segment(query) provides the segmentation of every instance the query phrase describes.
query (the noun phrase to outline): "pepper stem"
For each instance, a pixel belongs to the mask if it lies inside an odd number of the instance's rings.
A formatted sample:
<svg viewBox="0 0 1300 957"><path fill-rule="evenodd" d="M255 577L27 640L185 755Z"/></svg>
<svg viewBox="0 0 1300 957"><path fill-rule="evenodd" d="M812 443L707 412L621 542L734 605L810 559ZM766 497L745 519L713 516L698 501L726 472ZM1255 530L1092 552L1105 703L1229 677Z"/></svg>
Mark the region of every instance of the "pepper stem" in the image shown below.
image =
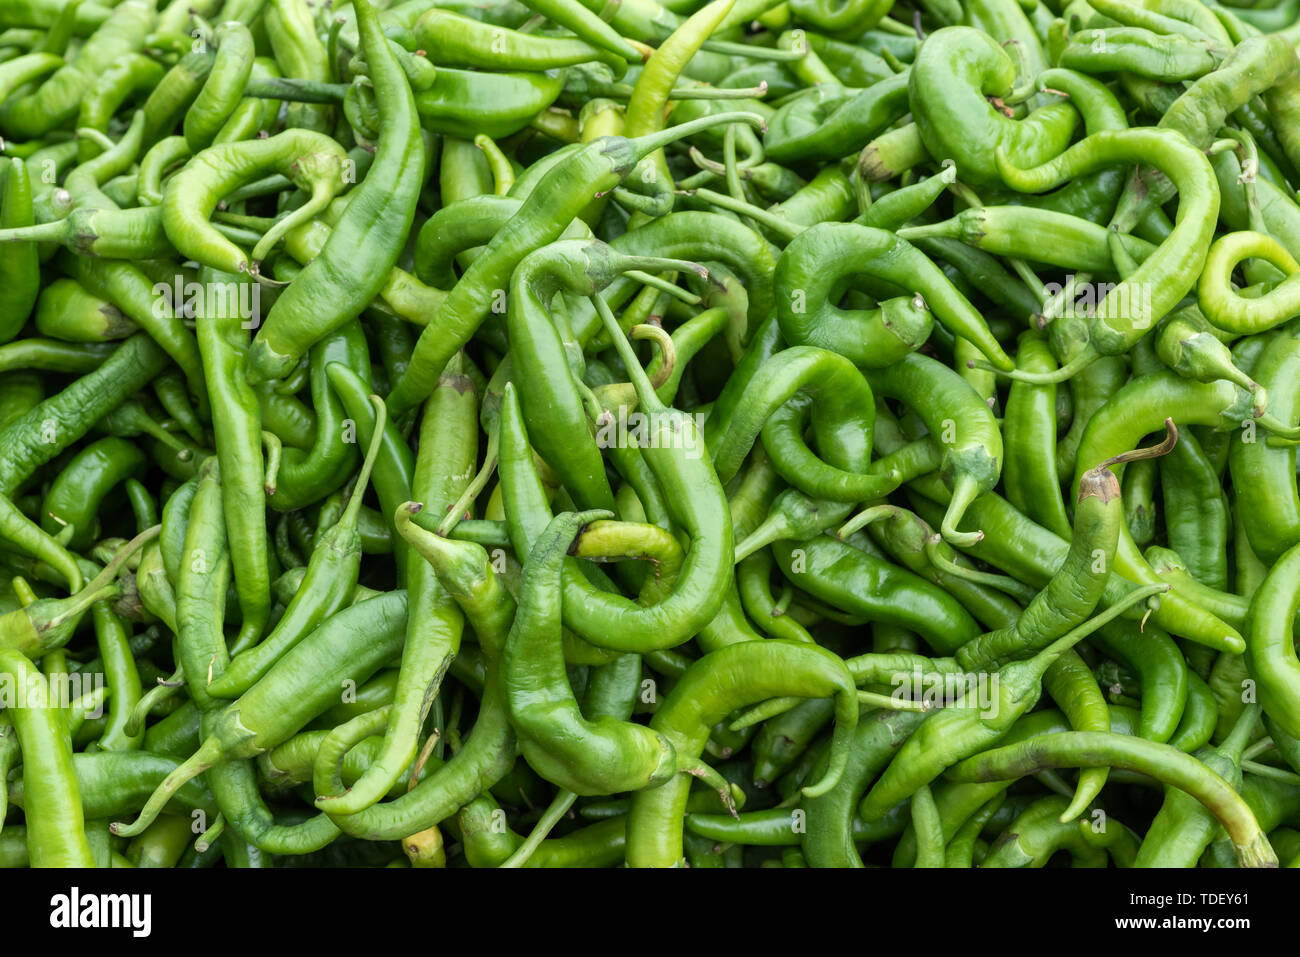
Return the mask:
<svg viewBox="0 0 1300 957"><path fill-rule="evenodd" d="M155 525L139 533L132 539L119 548L107 565L86 585L84 590L99 590L112 583L121 569L132 556L160 534L162 525Z"/></svg>
<svg viewBox="0 0 1300 957"><path fill-rule="evenodd" d="M597 295L589 297L601 319L612 342L627 370L630 379L637 393L640 404L648 413L662 413L667 411L669 407L660 401L653 385L642 367L633 350L630 343L609 306L602 297Z"/></svg>
<svg viewBox="0 0 1300 957"><path fill-rule="evenodd" d="M660 271L666 272L687 271L695 273L702 278L708 278L708 270L698 263L672 258L635 255L621 255L618 260L620 270L640 282L653 285L655 281L652 277L644 277L636 272L642 270L651 272ZM657 282L664 283L663 279Z"/></svg>
<svg viewBox="0 0 1300 957"><path fill-rule="evenodd" d="M355 528L362 505L362 500L383 441L387 419L387 408L382 399L373 394L368 397L375 409L376 416L371 441L346 507L336 525L346 528Z"/></svg>
<svg viewBox="0 0 1300 957"><path fill-rule="evenodd" d="M330 204L336 194L335 184L323 177L313 185L311 196L304 204L278 220L262 237L253 248L250 274L256 277L260 274L260 263L283 236L293 229L315 218Z"/></svg>
<svg viewBox="0 0 1300 957"><path fill-rule="evenodd" d="M718 792L719 796L730 815L738 820L737 805L737 799L743 800L743 794L737 786L728 781L718 772L701 761L696 760L689 763L684 762L680 763L677 770L698 778Z"/></svg>
<svg viewBox="0 0 1300 957"><path fill-rule="evenodd" d="M1259 425L1279 439L1290 440L1300 439L1300 426L1292 427L1285 425L1266 413L1256 418Z"/></svg>
<svg viewBox="0 0 1300 957"><path fill-rule="evenodd" d="M1229 734L1218 747L1234 760L1241 760L1245 749L1250 741L1261 715L1261 709L1259 703L1248 703L1244 709Z"/></svg>
<svg viewBox="0 0 1300 957"><path fill-rule="evenodd" d="M754 113L739 111L734 111L694 119L664 130L631 139L636 163L667 145L706 130L735 123L742 123L761 131L765 128L766 124L762 116Z"/></svg>
<svg viewBox="0 0 1300 957"><path fill-rule="evenodd" d="M941 535L936 534L927 539L925 546L926 557L939 573L996 589L1010 595L1022 604L1027 604L1036 594L1035 590L1011 577L982 572L959 565L940 550L944 540Z"/></svg>
<svg viewBox="0 0 1300 957"><path fill-rule="evenodd" d="M146 719L154 706L168 699L178 693L184 685L184 670L179 668L168 678L158 678L156 686L144 693L129 713L124 729L127 736L134 737L142 731Z"/></svg>
<svg viewBox="0 0 1300 957"><path fill-rule="evenodd" d="M226 828L225 818L219 813L211 825L204 830L193 843L194 851L201 854L207 851L220 837L224 832Z"/></svg>
<svg viewBox="0 0 1300 957"><path fill-rule="evenodd" d="M791 241L807 228L745 201L702 187L684 192L710 204L748 217L776 234L787 242Z"/></svg>
<svg viewBox="0 0 1300 957"><path fill-rule="evenodd" d="M760 549L774 542L782 539L789 531L788 521L781 515L777 513L770 513L758 527L735 546L735 564L739 562Z"/></svg>
<svg viewBox="0 0 1300 957"><path fill-rule="evenodd" d="M449 536L457 524L466 517L470 507L484 489L498 465L499 438L495 428L489 434L484 464L458 499L452 506L437 528L437 535L444 537Z"/></svg>
<svg viewBox="0 0 1300 957"><path fill-rule="evenodd" d="M956 546L967 547L974 545L984 538L983 530L972 532L960 532L957 528L970 504L982 493L977 481L968 474L963 474L955 480L951 498L940 527L940 532L944 540Z"/></svg>
<svg viewBox="0 0 1300 957"><path fill-rule="evenodd" d="M898 237L908 242L913 242L918 239L937 238L960 238L962 231L960 223L955 217L942 222L920 226L902 228L895 232Z"/></svg>
<svg viewBox="0 0 1300 957"><path fill-rule="evenodd" d="M1124 464L1135 461L1157 458L1165 455L1172 451L1178 441L1178 430L1171 417L1164 420L1166 432L1166 438L1154 446L1136 449L1121 453L1106 460L1098 465L1092 471Z"/></svg>
<svg viewBox="0 0 1300 957"><path fill-rule="evenodd" d="M1036 672L1040 676L1066 651L1077 643L1120 616L1136 605L1152 597L1169 592L1172 588L1167 584L1162 583L1139 587L1101 612L1093 616L1071 630L1036 654L1031 661Z"/></svg>
<svg viewBox="0 0 1300 957"><path fill-rule="evenodd" d="M873 708L897 711L908 711L922 713L929 711L932 707L929 703L905 698L896 698L892 695L858 690L857 697L859 704Z"/></svg>
<svg viewBox="0 0 1300 957"><path fill-rule="evenodd" d="M733 732L737 732L789 711L806 699L798 697L786 696L771 699L754 706L741 713L728 727Z"/></svg>
<svg viewBox="0 0 1300 957"><path fill-rule="evenodd" d="M761 81L757 87L745 88L722 88L707 86L674 88L669 95L669 100L705 100L718 101L748 99L760 99L768 93L768 85L766 81Z"/></svg>
<svg viewBox="0 0 1300 957"><path fill-rule="evenodd" d="M577 793L561 788L527 837L511 855L499 867L504 868L519 868L524 866L549 833L568 811L577 799Z"/></svg>
<svg viewBox="0 0 1300 957"><path fill-rule="evenodd" d="M984 360L973 359L968 361L968 367L994 373L1017 382L1022 382L1035 385L1044 385L1057 384L1067 381L1101 356L1090 343L1084 347L1076 356L1052 372L1036 373L1018 369L1004 370Z"/></svg>
<svg viewBox="0 0 1300 957"><path fill-rule="evenodd" d="M111 833L119 836L132 837L142 833L161 813L170 799L188 782L219 762L222 758L222 746L216 738L208 737L191 756L179 765L167 776L150 797L134 822L128 825L115 821L109 825Z"/></svg>
<svg viewBox="0 0 1300 957"><path fill-rule="evenodd" d="M28 226L5 229L0 230L0 242L49 242L62 243L72 231L72 224L70 220L63 218L51 222Z"/></svg>
<svg viewBox="0 0 1300 957"><path fill-rule="evenodd" d="M667 294L691 306L698 305L701 300L700 297L688 291L661 277L657 277L637 269L628 269L625 274L628 278Z"/></svg>
<svg viewBox="0 0 1300 957"><path fill-rule="evenodd" d="M895 506L886 504L868 507L856 514L840 527L836 534L837 538L844 539L854 534L869 525L895 515L902 510Z"/></svg>
<svg viewBox="0 0 1300 957"><path fill-rule="evenodd" d="M59 600L60 608L58 612L43 622L35 621L33 623L39 631L43 633L56 630L78 619L96 602L119 594L118 586L111 582L97 589L93 589L89 586L69 598Z"/></svg>
<svg viewBox="0 0 1300 957"><path fill-rule="evenodd" d="M656 391L670 379L676 366L677 361L676 346L669 333L656 323L644 323L633 326L630 331L630 337L635 340L652 340L659 348L660 360L654 373L650 376L650 380Z"/></svg>

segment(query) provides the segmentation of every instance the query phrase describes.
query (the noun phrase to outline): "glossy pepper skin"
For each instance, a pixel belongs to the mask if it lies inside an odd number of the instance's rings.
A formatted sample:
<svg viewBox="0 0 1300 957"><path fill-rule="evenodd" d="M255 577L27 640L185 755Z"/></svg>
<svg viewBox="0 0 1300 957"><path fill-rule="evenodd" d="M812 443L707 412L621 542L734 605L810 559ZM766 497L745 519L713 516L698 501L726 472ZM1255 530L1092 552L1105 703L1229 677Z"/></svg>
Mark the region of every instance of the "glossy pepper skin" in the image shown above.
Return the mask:
<svg viewBox="0 0 1300 957"><path fill-rule="evenodd" d="M569 628L591 643L618 651L645 651L674 647L712 620L723 602L727 586L726 563L730 561L731 536L724 495L706 458L683 455L686 447L700 448L699 437L673 438L673 432L695 428L688 419L670 414L659 420L665 437L659 441L658 455L648 460L671 496L673 490L680 495L671 513L681 527L692 531L692 547L670 595L650 607L641 607L617 594L602 594L575 574L571 581L566 573L564 587ZM514 387L508 387L503 399L501 424L501 467L504 481L513 488L537 482L530 460L525 459L527 444ZM507 504L512 539L520 548L536 534L538 516L525 517ZM524 491L507 491L505 502ZM618 629L609 628L612 621L620 622ZM532 523L532 532L524 523Z"/></svg>
<svg viewBox="0 0 1300 957"><path fill-rule="evenodd" d="M669 268L673 263L646 257L626 256L597 241L554 243L522 259L512 275L507 308L507 325L512 342L511 361L518 379L523 414L541 454L560 474L581 507L612 508L614 501L596 443L574 438L589 428L585 406L573 379L582 371L570 369L570 347L545 308L561 290L572 295L596 295L620 274L635 269Z"/></svg>
<svg viewBox="0 0 1300 957"><path fill-rule="evenodd" d="M333 702L335 679L364 680L400 647L405 625L406 595L401 591L388 593L347 609L289 652L268 674L218 715L197 750L163 780L133 823L114 825L115 833L131 836L147 827L179 788L206 769L225 761L253 757L288 739ZM309 685L328 674L328 687L323 683L310 690ZM285 710L284 701L294 700L294 708Z"/></svg>
<svg viewBox="0 0 1300 957"><path fill-rule="evenodd" d="M823 536L808 542L777 542L772 545L773 554L784 573L813 594L835 605L848 608L857 613L877 616L915 630L941 651L979 635L979 625L959 604L946 593L912 574L841 542ZM800 562L799 571L795 571L796 556Z"/></svg>
<svg viewBox="0 0 1300 957"><path fill-rule="evenodd" d="M908 110L908 76L905 72L874 84L862 91L852 91L832 83L818 88L815 98L802 97L779 109L769 122L764 141L766 154L777 162L829 161L859 150L877 134L903 116Z"/></svg>
<svg viewBox="0 0 1300 957"><path fill-rule="evenodd" d="M958 526L971 503L980 493L992 490L1001 475L1003 451L1002 436L988 406L969 384L939 362L913 352L890 368L874 370L869 377L876 392L905 402L921 416L932 436L936 437L944 450L939 474L952 493L940 532L952 544L973 544L972 535L958 531Z"/></svg>
<svg viewBox="0 0 1300 957"><path fill-rule="evenodd" d="M1165 371L1133 380L1095 414L1085 433L1076 466L1076 475L1080 478L1089 461L1100 461L1119 451L1121 446L1134 447L1140 439L1133 430L1143 428L1138 419L1146 415L1152 427L1156 427L1154 409L1157 404L1164 411L1158 414L1167 417L1171 415L1186 425L1203 424L1213 427L1235 427L1235 423L1251 417L1251 395L1231 383L1219 380L1212 384L1195 383ZM1223 649L1244 649L1244 642L1237 631L1171 592L1163 599L1151 618L1176 633ZM1152 585L1157 579L1143 559L1126 527L1120 529L1120 543L1116 558L1116 570L1131 580Z"/></svg>
<svg viewBox="0 0 1300 957"><path fill-rule="evenodd" d="M1232 442L1229 454L1229 470L1238 493L1255 504L1255 508L1238 512L1251 548L1264 561L1275 561L1296 542L1300 542L1300 497L1293 478L1295 473L1286 471L1295 456L1295 447L1272 448L1266 440ZM1282 423L1290 424L1300 419L1292 370L1300 363L1300 341L1287 329L1270 339L1253 365L1252 374L1262 387L1269 390L1271 414Z"/></svg>
<svg viewBox="0 0 1300 957"><path fill-rule="evenodd" d="M1043 673L1067 650L1093 630L1096 625L1086 625L1071 630L1029 659L1016 661L999 669L992 704L980 702L976 694L964 694L959 700L929 716L903 746L888 768L863 799L859 809L866 819L877 818L930 782L962 758L977 755L999 741L1011 728L1016 720L1033 708L1039 697Z"/></svg>
<svg viewBox="0 0 1300 957"><path fill-rule="evenodd" d="M988 632L957 650L954 657L968 671L979 671L1011 658L1027 657L1083 622L1095 609L1110 575L1119 538L1122 505L1117 481L1092 469L1081 482L1075 505L1070 551L1061 567L1048 584L1025 609L1012 628Z"/></svg>

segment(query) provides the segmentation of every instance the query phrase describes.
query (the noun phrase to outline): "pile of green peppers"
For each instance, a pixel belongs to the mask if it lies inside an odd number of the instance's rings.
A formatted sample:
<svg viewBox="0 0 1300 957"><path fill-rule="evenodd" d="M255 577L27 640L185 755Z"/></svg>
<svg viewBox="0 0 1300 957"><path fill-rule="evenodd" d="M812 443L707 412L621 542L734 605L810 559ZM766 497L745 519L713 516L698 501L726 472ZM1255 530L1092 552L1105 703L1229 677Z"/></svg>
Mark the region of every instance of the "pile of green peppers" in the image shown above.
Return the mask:
<svg viewBox="0 0 1300 957"><path fill-rule="evenodd" d="M120 0L0 0L0 867L1300 867L1300 491L1300 0L485 0Z"/></svg>

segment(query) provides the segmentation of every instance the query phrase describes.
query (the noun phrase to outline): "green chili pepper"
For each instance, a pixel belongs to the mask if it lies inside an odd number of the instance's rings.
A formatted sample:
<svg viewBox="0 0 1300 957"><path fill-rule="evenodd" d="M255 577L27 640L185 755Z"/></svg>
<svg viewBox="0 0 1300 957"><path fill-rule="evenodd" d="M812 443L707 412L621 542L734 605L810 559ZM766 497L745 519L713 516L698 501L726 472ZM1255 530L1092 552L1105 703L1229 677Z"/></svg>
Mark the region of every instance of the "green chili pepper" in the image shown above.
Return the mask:
<svg viewBox="0 0 1300 957"><path fill-rule="evenodd" d="M1031 601L1013 627L989 632L956 650L953 657L968 671L982 671L1012 657L1025 657L1061 637L1092 614L1113 568L1120 533L1122 510L1119 483L1109 467L1138 459L1167 454L1177 440L1177 432L1171 429L1167 441L1152 449L1122 454L1088 471L1081 479L1075 503L1070 552L1048 585Z"/></svg>
<svg viewBox="0 0 1300 957"><path fill-rule="evenodd" d="M818 648L772 641L739 643L713 652L698 661L677 684L651 720L651 726L666 736L680 756L698 754L713 723L743 704L765 697L791 693L802 687L809 697L835 697L837 702L834 743L827 771L816 785L803 788L809 798L827 793L841 777L848 759L848 749L857 716L857 704L844 682L843 662ZM630 866L675 866L681 858L681 821L690 785L679 778L653 789L639 792L634 798L628 825L628 862Z"/></svg>
<svg viewBox="0 0 1300 957"><path fill-rule="evenodd" d="M1233 509L1242 524L1251 548L1266 561L1274 561L1300 537L1300 500L1295 493L1294 470L1286 472L1295 454L1294 447L1272 448L1263 435L1243 430L1240 441L1232 442L1229 455L1229 469L1241 502L1252 502L1254 507ZM1252 368L1252 375L1257 377L1262 388L1270 389L1269 412L1281 423L1289 425L1296 420L1296 398L1291 371L1300 357L1296 339L1288 330L1269 341Z"/></svg>
<svg viewBox="0 0 1300 957"><path fill-rule="evenodd" d="M385 525L391 525L398 506L410 499L415 466L414 455L391 420L380 421L371 402L364 380L353 370L339 364L331 364L325 368L330 383L357 428L360 439L368 443L376 431L382 435L379 456L372 477L383 513L387 516ZM408 556L404 550L396 549L394 555L400 580L404 580Z"/></svg>
<svg viewBox="0 0 1300 957"><path fill-rule="evenodd" d="M41 466L86 434L94 423L163 369L166 356L147 336L136 334L122 343L106 361L58 394L47 399L0 431L0 441L7 451L0 469L0 494L11 494Z"/></svg>
<svg viewBox="0 0 1300 957"><path fill-rule="evenodd" d="M309 359L312 406L317 415L315 440L309 449L286 448L283 453L276 491L267 499L273 508L287 510L310 504L333 492L345 482L359 461L355 438L349 426L343 406L330 383L326 369L334 362L353 370L368 371L368 352L360 324L350 321L312 347ZM368 378L363 378L363 387L369 391Z"/></svg>
<svg viewBox="0 0 1300 957"><path fill-rule="evenodd" d="M1109 73L1121 70L1164 82L1174 82L1196 79L1217 68L1227 52L1205 40L1197 40L1175 34L1162 34L1140 27L1112 27L1100 29L1087 29L1072 34L1057 59L1057 66L1089 73Z"/></svg>
<svg viewBox="0 0 1300 957"><path fill-rule="evenodd" d="M913 574L841 542L823 536L803 543L774 542L771 550L783 573L802 589L823 600L871 618L899 624L913 630L939 650L946 651L979 634L979 627L969 613L950 595Z"/></svg>
<svg viewBox="0 0 1300 957"><path fill-rule="evenodd" d="M1229 517L1228 506L1219 478L1194 437L1185 435L1169 457L1160 463L1161 485L1164 503L1166 536L1170 547L1184 558L1193 577L1211 588L1227 590L1227 566Z"/></svg>
<svg viewBox="0 0 1300 957"><path fill-rule="evenodd" d="M87 548L97 537L96 515L100 510L103 498L113 488L141 470L145 463L145 456L132 442L110 436L83 447L55 479L45 497L42 507L42 528L51 533L71 527L73 531L67 544L79 550Z"/></svg>
<svg viewBox="0 0 1300 957"><path fill-rule="evenodd" d="M223 761L255 756L292 736L331 703L342 680L364 680L399 649L405 620L406 596L401 592L391 592L358 604L331 617L302 642L293 647L263 678L214 719L214 726L197 751L168 775L131 826L114 825L115 832L129 837L146 828L176 790L203 770ZM368 625L358 631L358 624L364 621Z"/></svg>
<svg viewBox="0 0 1300 957"><path fill-rule="evenodd" d="M59 573L66 581L69 592L78 592L83 586L83 576L76 557L66 549L66 543L55 538L19 510L8 497L0 497L0 536L7 545L15 546L21 550L44 562Z"/></svg>
<svg viewBox="0 0 1300 957"><path fill-rule="evenodd" d="M1293 547L1280 557L1254 596L1246 625L1245 662L1250 674L1258 683L1260 700L1269 718L1286 733L1295 736L1294 729L1300 726L1292 712L1289 691L1300 668L1297 663L1292 643L1290 626L1295 609L1288 615L1287 611L1296 601L1289 579L1300 551Z"/></svg>
<svg viewBox="0 0 1300 957"><path fill-rule="evenodd" d="M851 363L832 351L798 345L771 356L752 378L736 404L736 412L727 418L711 415L704 435L721 482L729 481L737 471L766 419L798 391L812 400L811 425L818 447L829 466L850 473L865 473L869 462L874 414L874 398L866 379ZM875 497L888 491L893 480L886 474L861 497L855 488L846 498ZM774 459L778 471L786 480L811 492L814 488L803 485L803 475L787 471Z"/></svg>
<svg viewBox="0 0 1300 957"><path fill-rule="evenodd" d="M250 379L255 382L282 376L316 341L351 317L378 292L396 262L400 247L394 239L373 250L364 279L356 274L355 249L376 243L380 238L404 236L409 229L424 172L425 159L410 88L380 31L379 24L363 3L357 6L359 26L375 86L384 134L365 182L351 199L321 252L305 269L303 274L276 302L255 339L250 356ZM340 268L345 260L351 269L346 278Z"/></svg>
<svg viewBox="0 0 1300 957"><path fill-rule="evenodd" d="M347 159L344 150L329 137L307 130L288 130L269 139L214 145L194 157L168 182L161 206L163 225L171 242L181 253L211 268L234 274L258 275L258 264L286 231L316 215L346 185ZM239 186L272 172L280 172L311 194L309 201L278 221L255 246L250 256L220 235L207 219L222 197Z"/></svg>
<svg viewBox="0 0 1300 957"><path fill-rule="evenodd" d="M870 377L876 392L903 400L924 418L931 433L944 448L941 472L944 482L953 492L941 529L944 539L960 546L978 541L981 533L961 533L956 530L973 499L995 486L1001 471L1003 445L1001 435L988 408L972 388L940 363L915 353L888 369L872 370Z"/></svg>
<svg viewBox="0 0 1300 957"><path fill-rule="evenodd" d="M1230 836L1242 867L1276 866L1276 856L1247 805L1218 774L1195 759L1174 748L1123 735L1099 733L1064 732L1041 736L1022 743L994 749L967 759L951 770L948 775L954 780L979 781L1013 778L1043 767L1078 766L1082 764L1108 764L1112 767L1139 770L1188 793L1217 817Z"/></svg>
<svg viewBox="0 0 1300 957"><path fill-rule="evenodd" d="M254 67L254 44L252 35L245 25L236 20L220 24L215 33L216 55L211 69L195 101L186 111L183 124L185 142L192 153L197 153L211 143L239 102Z"/></svg>
<svg viewBox="0 0 1300 957"><path fill-rule="evenodd" d="M1068 144L1079 116L1067 103L1042 106L1020 122L1001 114L986 97L1003 98L1010 96L1015 75L1013 60L985 33L966 27L945 27L927 37L909 74L909 107L928 152L937 159L954 159L959 177L976 185L999 182L999 169L991 160L1001 148L1013 164L1024 167L1036 166L1059 154Z"/></svg>
<svg viewBox="0 0 1300 957"><path fill-rule="evenodd" d="M909 76L906 71L878 82L859 92L833 84L821 84L811 96L802 96L781 107L769 122L763 145L768 155L777 162L837 159L860 149L907 113Z"/></svg>
<svg viewBox="0 0 1300 957"><path fill-rule="evenodd" d="M71 638L76 625L87 610L97 601L119 595L116 578L127 560L159 533L155 526L121 547L110 562L78 591L66 598L59 599L51 598L40 599L0 616L0 647L16 650L29 657L40 657L63 646Z"/></svg>
<svg viewBox="0 0 1300 957"><path fill-rule="evenodd" d="M614 496L606 480L597 443L575 441L574 432L589 430L586 412L565 357L566 347L546 310L550 300L561 290L574 295L595 295L619 274L635 269L689 268L694 264L645 257L623 256L601 242L556 242L522 259L511 277L507 314L511 343L511 361L516 374L524 417L541 455L555 468L579 504L593 508L611 508Z"/></svg>
<svg viewBox="0 0 1300 957"><path fill-rule="evenodd" d="M1256 232L1244 231L1231 233L1217 240L1211 248L1198 284L1198 300L1205 317L1221 329L1238 334L1252 334L1274 327L1291 316L1294 284L1286 280L1256 298L1245 298L1231 289L1229 278L1236 267L1245 259L1258 258L1280 269L1288 277L1300 271L1300 266L1283 246L1272 238Z"/></svg>
<svg viewBox="0 0 1300 957"><path fill-rule="evenodd" d="M16 337L36 304L40 286L39 262L36 248L28 244L16 244L0 252L0 286L4 291L0 296L0 315L5 316L0 326L0 343L7 342ZM34 225L31 184L27 167L21 159L10 159L0 198L0 228L7 229L27 227Z"/></svg>
<svg viewBox="0 0 1300 957"><path fill-rule="evenodd" d="M25 758L23 766L27 847L31 864L38 867L94 867L94 861L85 837L83 808L77 780L72 765L72 753L58 709L50 699L50 689L44 677L23 654L11 648L4 648L0 653L3 671L25 697L23 705L7 711Z"/></svg>

